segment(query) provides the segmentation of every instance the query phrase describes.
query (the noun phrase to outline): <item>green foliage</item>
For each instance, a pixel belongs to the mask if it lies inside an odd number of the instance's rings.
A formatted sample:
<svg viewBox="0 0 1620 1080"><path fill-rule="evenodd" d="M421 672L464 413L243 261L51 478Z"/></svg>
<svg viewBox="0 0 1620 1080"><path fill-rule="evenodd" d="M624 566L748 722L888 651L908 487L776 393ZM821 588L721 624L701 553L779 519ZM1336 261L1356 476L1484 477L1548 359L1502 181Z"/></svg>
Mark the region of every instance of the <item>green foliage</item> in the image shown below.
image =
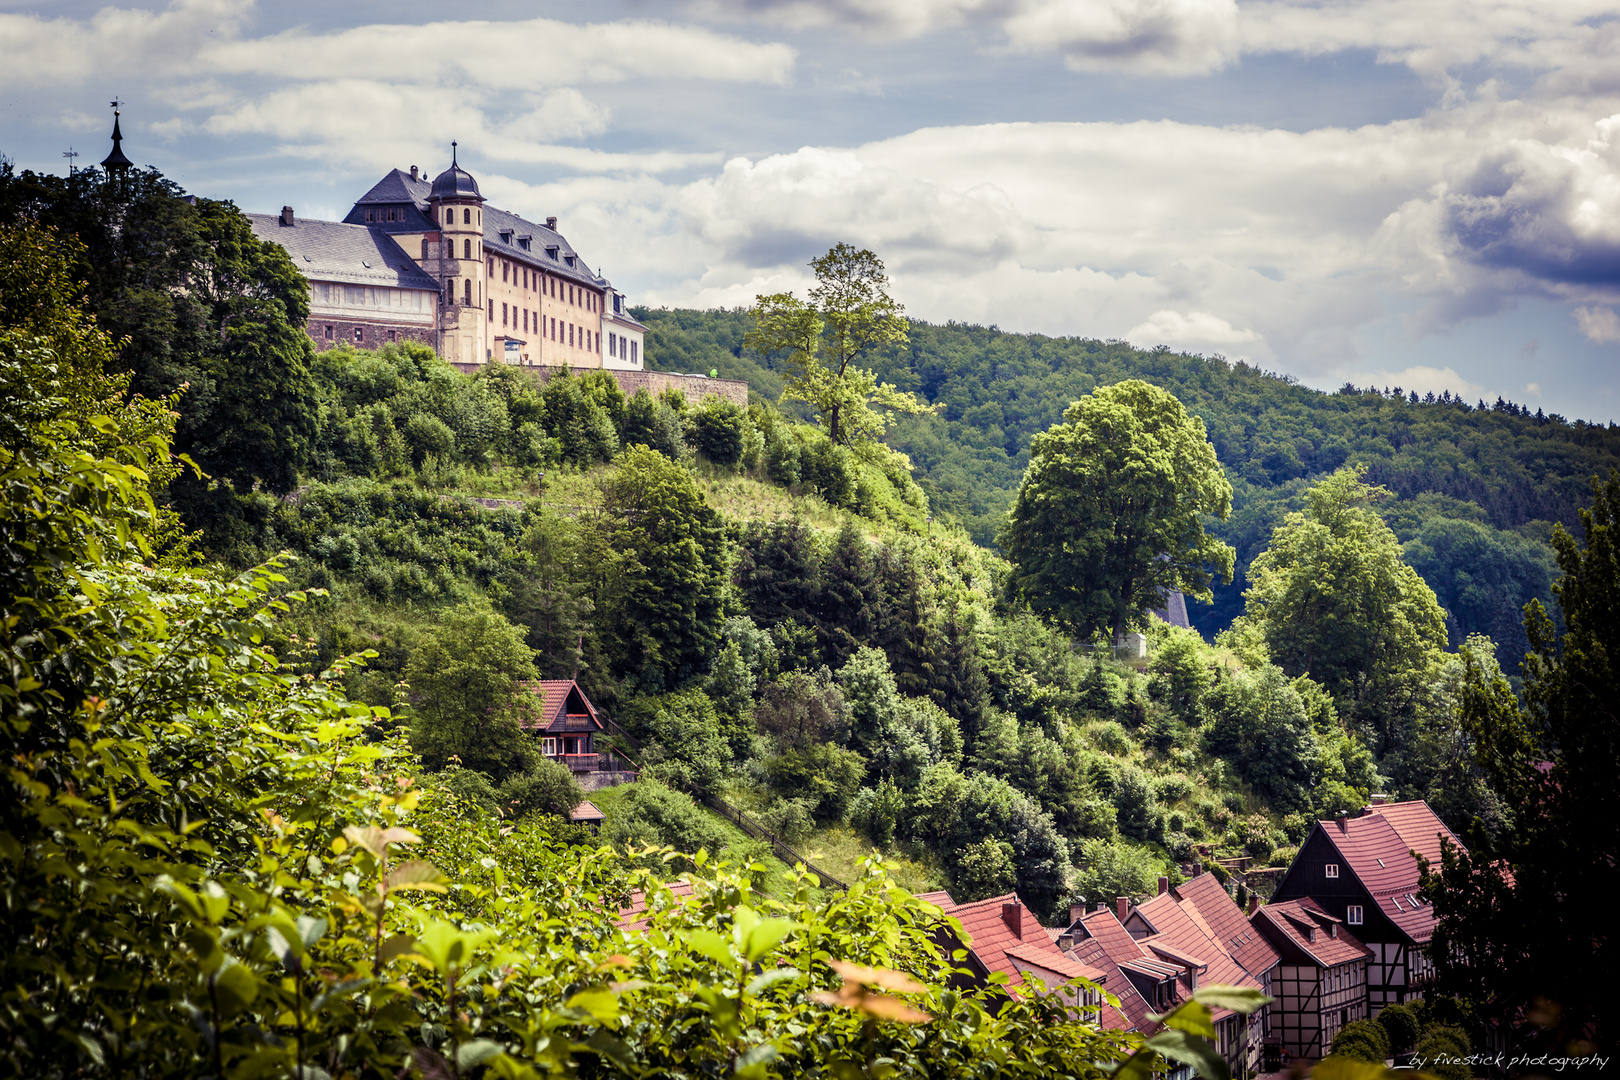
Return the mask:
<svg viewBox="0 0 1620 1080"><path fill-rule="evenodd" d="M1088 393L1064 412L1064 422L1034 439L1029 466L999 542L1013 565L1008 590L1083 638L1108 629L1116 642L1127 628L1140 628L1147 612L1161 606L1164 590L1179 590L1196 599L1211 599L1210 584L1217 575L1231 581L1234 549L1205 534L1203 516L1228 517L1232 492L1198 417L1189 416L1174 396L1137 379Z"/></svg>
<svg viewBox="0 0 1620 1080"><path fill-rule="evenodd" d="M648 847L671 847L681 852L719 854L725 843L726 835L714 817L702 809L688 794L668 787L652 779L642 779L631 785L610 816L602 831L603 840L626 852ZM690 860L683 860L681 865L692 866Z"/></svg>
<svg viewBox="0 0 1620 1080"><path fill-rule="evenodd" d="M1604 919L1605 897L1620 884L1620 853L1611 823L1620 812L1620 787L1614 783L1612 765L1620 756L1620 723L1612 706L1620 690L1613 659L1620 654L1620 628L1613 615L1620 600L1620 473L1593 483L1593 505L1582 513L1584 544L1559 529L1552 536L1563 577L1554 588L1566 630L1560 639L1538 602L1528 605L1525 628L1533 649L1525 658L1522 702L1488 656L1471 650L1462 655L1468 672L1461 696L1462 725L1483 776L1509 817L1494 834L1477 824L1466 833L1467 853L1450 847L1424 884L1439 921L1429 952L1437 968L1437 993L1457 997L1471 1010L1533 1008L1546 1018L1545 1032L1519 1034L1524 1045L1566 1046L1571 1039L1589 1039L1601 1047L1614 1038L1613 997L1590 979L1591 965L1605 962L1612 939L1590 933Z"/></svg>
<svg viewBox="0 0 1620 1080"><path fill-rule="evenodd" d="M732 756L731 746L711 699L699 689L692 688L683 691L647 697L628 703L624 713L625 722L644 742L640 757L649 774L669 785L688 792L710 794L717 790Z"/></svg>
<svg viewBox="0 0 1620 1080"><path fill-rule="evenodd" d="M688 471L647 447L632 447L622 455L617 470L601 481L603 556L598 568L597 606L614 674L635 677L646 689L662 690L704 670L719 638L727 563L718 515L707 505Z"/></svg>
<svg viewBox="0 0 1620 1080"><path fill-rule="evenodd" d="M1270 664L1260 668L1245 670L1221 680L1204 698L1210 718L1201 735L1207 750L1232 762L1241 777L1273 804L1284 810L1298 809L1316 783L1317 742L1298 690L1279 668Z"/></svg>
<svg viewBox="0 0 1620 1080"><path fill-rule="evenodd" d="M728 399L712 394L704 397L691 417L691 441L700 456L716 465L735 466L741 462L746 434L750 423L745 409Z"/></svg>
<svg viewBox="0 0 1620 1080"><path fill-rule="evenodd" d="M1432 591L1403 559L1398 541L1370 505L1388 493L1363 481L1364 468L1344 469L1309 489L1306 511L1289 515L1251 566L1245 613L1229 634L1240 641L1251 634L1289 677L1307 675L1331 693L1341 714L1372 726L1385 744L1400 722L1411 714L1418 689L1431 678L1446 640L1443 616Z"/></svg>
<svg viewBox="0 0 1620 1080"><path fill-rule="evenodd" d="M1081 842L1079 848L1078 873L1075 882L1075 894L1088 902L1112 903L1117 897L1140 897L1153 894L1160 868L1143 848L1125 843L1100 839L1089 839Z"/></svg>
<svg viewBox="0 0 1620 1080"><path fill-rule="evenodd" d="M870 351L906 342L906 325L901 306L885 293L888 282L883 263L873 253L841 243L810 263L819 281L803 302L790 293L757 296L753 328L746 337L747 346L760 354L785 353L788 376L781 400L805 402L825 429L832 449L859 445L882 437L891 412L926 413L928 405L884 382L856 363Z"/></svg>
<svg viewBox="0 0 1620 1080"><path fill-rule="evenodd" d="M1438 517L1430 519L1403 548L1404 559L1435 591L1437 600L1446 613L1449 642L1453 648L1460 647L1470 635L1483 635L1501 644L1501 660L1510 674L1518 674L1520 660L1530 646L1522 628L1522 610L1532 599L1551 606L1552 582L1556 572L1554 552L1542 543L1480 523Z"/></svg>
<svg viewBox="0 0 1620 1080"><path fill-rule="evenodd" d="M800 798L821 821L840 821L845 819L867 773L867 763L859 753L833 744L816 744L791 749L766 764L766 775L773 787L784 794Z"/></svg>
<svg viewBox="0 0 1620 1080"><path fill-rule="evenodd" d="M454 756L463 768L486 773L497 785L514 775L530 772L537 766L538 750L534 738L521 727L533 715L532 694L518 684L534 681L538 675L522 632L486 603L470 602L442 614L437 627L413 654L405 675L412 692L411 742L429 772L441 769Z"/></svg>
<svg viewBox="0 0 1620 1080"><path fill-rule="evenodd" d="M641 445L659 451L672 460L679 460L685 448L685 431L681 415L666 402L651 396L643 388L626 402L621 442L626 447Z"/></svg>
<svg viewBox="0 0 1620 1080"><path fill-rule="evenodd" d="M1384 1031L1391 1053L1396 1055L1409 1053L1414 1049L1418 1035L1418 1022L1412 1010L1406 1006L1398 1003L1381 1006L1375 1021Z"/></svg>
<svg viewBox="0 0 1620 1080"><path fill-rule="evenodd" d="M1163 630L1149 666L1149 693L1153 700L1162 702L1173 716L1187 723L1196 724L1200 719L1199 706L1212 681L1204 643L1196 632L1188 629L1167 626Z"/></svg>
<svg viewBox="0 0 1620 1080"><path fill-rule="evenodd" d="M1016 883L1016 871L1012 847L1005 842L987 838L970 845L961 852L950 881L953 896L960 903L968 903L1012 892Z"/></svg>
<svg viewBox="0 0 1620 1080"><path fill-rule="evenodd" d="M1331 1043L1331 1053L1341 1055L1381 1065L1390 1056L1391 1051L1389 1039L1382 1026L1370 1020L1355 1020L1344 1026L1334 1037Z"/></svg>
<svg viewBox="0 0 1620 1080"><path fill-rule="evenodd" d="M584 799L584 793L568 765L548 758L541 758L532 763L529 771L508 777L500 787L498 793L503 813L515 819L537 813L566 818L570 811Z"/></svg>

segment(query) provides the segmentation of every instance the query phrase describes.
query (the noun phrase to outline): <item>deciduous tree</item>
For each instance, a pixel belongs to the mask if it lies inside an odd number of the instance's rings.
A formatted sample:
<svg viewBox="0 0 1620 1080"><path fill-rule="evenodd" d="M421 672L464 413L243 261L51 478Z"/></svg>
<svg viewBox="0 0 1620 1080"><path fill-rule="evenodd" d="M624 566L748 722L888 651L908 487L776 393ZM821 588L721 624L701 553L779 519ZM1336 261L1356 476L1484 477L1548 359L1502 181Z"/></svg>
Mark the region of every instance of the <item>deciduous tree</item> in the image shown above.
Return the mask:
<svg viewBox="0 0 1620 1080"><path fill-rule="evenodd" d="M1178 590L1193 598L1209 600L1216 575L1230 582L1235 551L1204 532L1204 517L1226 518L1233 494L1198 417L1191 417L1173 395L1139 380L1130 380L1089 393L1064 411L1064 422L1033 439L1031 460L999 541L1013 565L1008 590L1074 633L1087 636L1106 628L1118 640L1127 629L1141 625L1147 612L1162 605L1166 590Z"/></svg>

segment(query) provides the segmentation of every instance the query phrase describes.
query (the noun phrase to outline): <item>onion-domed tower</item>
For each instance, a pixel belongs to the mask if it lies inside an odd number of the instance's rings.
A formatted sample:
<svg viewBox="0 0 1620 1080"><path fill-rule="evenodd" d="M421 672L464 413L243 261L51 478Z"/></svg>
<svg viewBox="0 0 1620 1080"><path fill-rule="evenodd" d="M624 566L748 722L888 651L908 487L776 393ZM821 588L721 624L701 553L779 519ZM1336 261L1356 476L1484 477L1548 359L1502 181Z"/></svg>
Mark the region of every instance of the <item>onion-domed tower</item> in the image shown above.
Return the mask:
<svg viewBox="0 0 1620 1080"><path fill-rule="evenodd" d="M452 142L452 165L433 180L428 198L429 212L440 230L441 244L439 264L435 269L444 289L441 354L447 361L481 363L487 359L486 310L487 296L483 242L482 206L485 202L472 175L458 166L456 142Z"/></svg>

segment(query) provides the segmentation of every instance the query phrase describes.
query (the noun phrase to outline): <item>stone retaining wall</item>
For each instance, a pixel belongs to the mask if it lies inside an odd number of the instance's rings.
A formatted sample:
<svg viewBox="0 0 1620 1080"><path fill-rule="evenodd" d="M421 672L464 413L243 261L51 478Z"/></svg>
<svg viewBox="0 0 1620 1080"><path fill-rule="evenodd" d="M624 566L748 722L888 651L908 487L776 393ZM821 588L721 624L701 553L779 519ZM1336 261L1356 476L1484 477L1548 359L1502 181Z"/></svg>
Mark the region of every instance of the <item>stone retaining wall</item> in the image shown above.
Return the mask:
<svg viewBox="0 0 1620 1080"><path fill-rule="evenodd" d="M748 389L746 381L709 378L703 376L654 371L585 368L575 367L570 369L574 375L579 376L602 369L615 378L628 398L643 389L655 396L667 389L680 390L688 399L694 402L709 394L718 395L746 408L748 401ZM547 378L561 368L556 366L534 365L523 368ZM452 364L465 374L474 374L484 365L458 362Z"/></svg>

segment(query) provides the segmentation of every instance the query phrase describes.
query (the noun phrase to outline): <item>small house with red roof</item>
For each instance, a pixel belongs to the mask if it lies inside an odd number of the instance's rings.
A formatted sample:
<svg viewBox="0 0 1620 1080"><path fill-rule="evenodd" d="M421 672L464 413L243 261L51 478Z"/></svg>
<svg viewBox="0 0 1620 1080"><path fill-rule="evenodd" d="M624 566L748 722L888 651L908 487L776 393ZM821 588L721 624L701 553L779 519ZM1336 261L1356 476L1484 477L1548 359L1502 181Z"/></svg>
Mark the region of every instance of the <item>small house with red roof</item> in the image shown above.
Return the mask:
<svg viewBox="0 0 1620 1080"><path fill-rule="evenodd" d="M1373 951L1357 939L1342 922L1308 898L1270 903L1255 911L1249 923L1275 949L1281 960L1273 980L1272 1033L1290 1055L1315 1061L1327 1054L1333 1037L1349 1022L1368 1018L1367 969Z"/></svg>
<svg viewBox="0 0 1620 1080"><path fill-rule="evenodd" d="M598 739L605 731L605 723L576 680L542 680L527 684L527 688L537 699L534 719L524 726L538 737L543 755L567 765L574 774L627 773L626 780L635 776L630 763L618 752L598 744ZM593 788L601 785L586 784Z"/></svg>
<svg viewBox="0 0 1620 1080"><path fill-rule="evenodd" d="M1367 983L1369 1007L1374 1016L1383 1005L1419 999L1433 967L1423 952L1433 935L1436 919L1432 907L1420 898L1419 856L1438 866L1443 841L1463 846L1423 801L1386 804L1376 800L1358 814L1316 823L1272 896L1275 902L1311 898L1321 910L1337 919L1371 950Z"/></svg>
<svg viewBox="0 0 1620 1080"><path fill-rule="evenodd" d="M1077 977L1100 983L1104 977L1104 971L1077 961L1065 953L1014 892L967 904L955 904L946 893L929 893L922 898L941 907L945 914L958 920L969 941L967 966L974 974L973 982L984 986L992 972L1002 972L1012 980L1006 991L1013 996L1034 987L1038 993L1059 992L1084 1017L1097 1021L1104 1002L1097 991L1072 991L1064 985Z"/></svg>

